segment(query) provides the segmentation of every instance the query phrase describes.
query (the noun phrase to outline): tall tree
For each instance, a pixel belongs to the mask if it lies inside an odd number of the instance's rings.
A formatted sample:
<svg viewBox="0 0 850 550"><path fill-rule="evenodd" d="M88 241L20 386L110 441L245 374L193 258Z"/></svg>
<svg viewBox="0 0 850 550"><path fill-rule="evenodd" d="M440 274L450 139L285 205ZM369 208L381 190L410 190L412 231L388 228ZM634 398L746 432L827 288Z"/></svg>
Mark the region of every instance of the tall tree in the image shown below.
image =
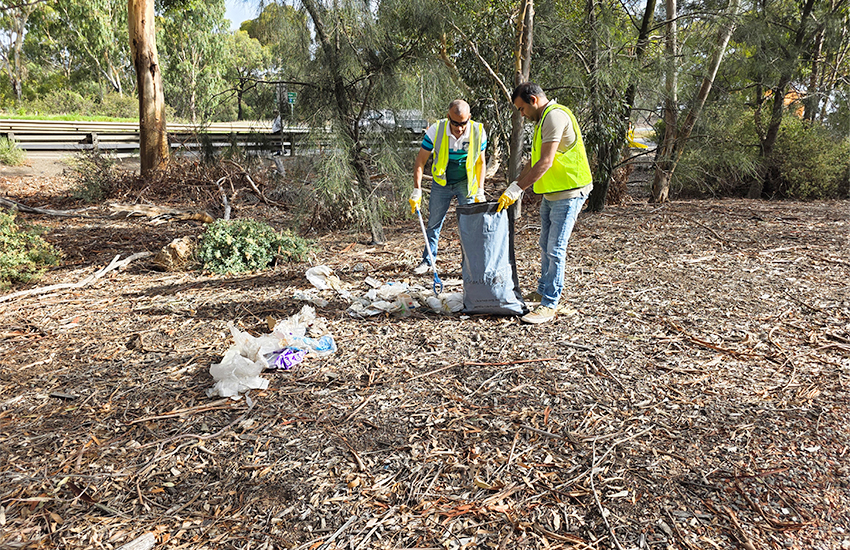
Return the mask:
<svg viewBox="0 0 850 550"><path fill-rule="evenodd" d="M380 216L379 199L370 177L368 148L364 140L362 120L365 112L375 108L376 99L394 89L395 74L405 62L413 58L418 52L420 43L426 36L427 21L421 20L420 14L408 12L408 8L417 9L417 2L406 3L400 0L382 2L377 10L373 11L367 2L335 0L327 4L316 0L301 0L312 21L319 48L314 65L316 80L313 85L323 96L314 105L325 110L329 104L331 117L345 144L348 163L356 182L356 196L375 243L383 243L385 239Z"/></svg>
<svg viewBox="0 0 850 550"><path fill-rule="evenodd" d="M0 40L0 59L7 74L13 94L19 102L22 98L22 87L25 74L25 66L21 54L25 37L28 20L35 10L39 8L43 0L20 1L16 0L0 0Z"/></svg>
<svg viewBox="0 0 850 550"><path fill-rule="evenodd" d="M56 3L54 8L58 16L57 38L65 38L64 47L76 52L79 58L88 62L116 93L124 94L124 79L128 77L129 61L129 53L126 41L121 38L126 27L126 11L121 0L67 0Z"/></svg>
<svg viewBox="0 0 850 550"><path fill-rule="evenodd" d="M170 150L167 133L164 94L156 43L156 34L154 12L154 0L128 0L128 25L131 54L136 72L139 101L140 131L140 166L142 175L146 175L165 166L169 160Z"/></svg>
<svg viewBox="0 0 850 550"><path fill-rule="evenodd" d="M184 0L171 4L162 10L160 18L163 49L161 56L165 69L163 78L170 105L174 107L178 116L187 118L195 123L200 119L208 120L215 108L214 100L224 87L223 74L226 42L224 36L227 32L225 18L225 5L223 0Z"/></svg>
<svg viewBox="0 0 850 550"><path fill-rule="evenodd" d="M704 70L704 74L699 88L690 104L690 108L680 128L678 124L677 68L676 25L676 0L665 0L667 7L667 34L666 45L667 75L664 113L665 133L656 156L657 160L652 187L652 202L667 202L669 195L670 180L687 145L687 142L704 106L712 87L734 28L739 6L739 0L730 0L726 13L719 18L720 27L712 49L712 54Z"/></svg>
<svg viewBox="0 0 850 550"><path fill-rule="evenodd" d="M615 130L609 136L610 143L598 149L596 156L597 164L594 176L594 187L587 201L589 210L596 212L603 211L616 162L623 157L623 153L627 145L625 137L627 133L638 91L639 81L643 72L643 65L648 49L650 34L657 0L647 0L644 7L644 11L638 31L632 61L635 67L627 76L628 84L623 99L619 121L613 125ZM597 79L596 87L600 84Z"/></svg>
<svg viewBox="0 0 850 550"><path fill-rule="evenodd" d="M269 65L269 51L256 39L251 37L243 29L231 35L229 42L229 54L226 61L225 79L230 85L237 99L237 120L244 120L244 104L246 93L256 88L258 82Z"/></svg>

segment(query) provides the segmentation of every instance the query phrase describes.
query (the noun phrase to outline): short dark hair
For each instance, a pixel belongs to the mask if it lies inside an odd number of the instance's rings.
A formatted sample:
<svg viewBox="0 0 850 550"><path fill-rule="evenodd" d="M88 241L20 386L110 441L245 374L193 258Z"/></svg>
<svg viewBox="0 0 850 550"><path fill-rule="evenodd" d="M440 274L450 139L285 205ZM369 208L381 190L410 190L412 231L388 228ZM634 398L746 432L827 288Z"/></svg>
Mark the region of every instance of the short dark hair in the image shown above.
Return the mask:
<svg viewBox="0 0 850 550"><path fill-rule="evenodd" d="M515 102L517 98L521 98L526 103L531 103L531 97L533 96L539 99L545 99L546 97L545 93L539 85L533 82L526 82L517 86L513 92L511 99L512 102Z"/></svg>

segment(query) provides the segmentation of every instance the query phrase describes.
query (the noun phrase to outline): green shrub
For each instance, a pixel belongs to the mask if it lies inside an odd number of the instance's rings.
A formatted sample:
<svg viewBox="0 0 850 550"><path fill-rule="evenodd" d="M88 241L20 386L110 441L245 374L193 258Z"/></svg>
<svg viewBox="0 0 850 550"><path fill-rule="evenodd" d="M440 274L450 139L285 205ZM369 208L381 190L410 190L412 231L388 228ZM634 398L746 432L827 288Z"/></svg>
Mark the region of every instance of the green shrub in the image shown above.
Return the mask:
<svg viewBox="0 0 850 550"><path fill-rule="evenodd" d="M835 198L847 192L847 175L850 170L850 141L837 139L820 124L804 122L794 117L787 117L783 121L774 150L772 160L777 170L778 178L777 194L782 197L801 199L824 199Z"/></svg>
<svg viewBox="0 0 850 550"><path fill-rule="evenodd" d="M60 253L40 236L44 229L33 226L24 225L20 226L15 221L16 213L12 211L7 213L0 211L0 288L6 288L16 283L24 283L36 280L41 276L47 267L59 264Z"/></svg>
<svg viewBox="0 0 850 550"><path fill-rule="evenodd" d="M0 163L10 166L19 166L23 164L26 158L26 153L22 150L18 148L16 142L5 137L0 137Z"/></svg>
<svg viewBox="0 0 850 550"><path fill-rule="evenodd" d="M207 227L201 239L198 256L206 269L213 272L223 274L262 270L268 268L277 258L295 262L305 260L310 249L308 241L286 231L279 233L265 223L253 220L217 220Z"/></svg>
<svg viewBox="0 0 850 550"><path fill-rule="evenodd" d="M114 155L104 153L97 149L93 149L79 152L67 162L71 170L71 178L73 182L72 191L72 196L77 199L89 203L96 203L109 196L113 190L117 175L116 167L117 161Z"/></svg>

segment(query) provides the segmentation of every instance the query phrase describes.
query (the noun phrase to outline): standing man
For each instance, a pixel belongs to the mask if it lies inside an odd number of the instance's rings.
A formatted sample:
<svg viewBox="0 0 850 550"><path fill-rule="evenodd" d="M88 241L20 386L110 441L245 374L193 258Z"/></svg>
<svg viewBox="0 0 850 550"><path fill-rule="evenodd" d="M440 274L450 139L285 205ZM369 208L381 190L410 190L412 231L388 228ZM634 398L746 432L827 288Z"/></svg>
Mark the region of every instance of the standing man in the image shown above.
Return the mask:
<svg viewBox="0 0 850 550"><path fill-rule="evenodd" d="M427 245L436 261L440 232L453 197L457 197L458 205L485 201L484 193L486 134L482 124L471 120L469 104L460 99L450 102L447 118L428 126L415 162L414 175L414 188L409 199L412 214L421 207L421 183L425 165L429 158L433 157L431 172L434 183L431 187L427 228ZM428 249L424 248L421 263L414 268L414 274L421 275L430 269Z"/></svg>
<svg viewBox="0 0 850 550"><path fill-rule="evenodd" d="M541 250L541 273L537 289L541 305L521 318L523 322L537 324L546 322L554 318L563 289L567 245L577 217L592 188L592 177L586 152L577 120L570 110L547 98L539 84L527 82L517 86L512 95L512 102L524 117L535 123L530 164L526 165L518 179L512 182L499 199L498 212L513 204L525 190L533 186L533 192L544 195L540 208L541 232L539 242Z"/></svg>

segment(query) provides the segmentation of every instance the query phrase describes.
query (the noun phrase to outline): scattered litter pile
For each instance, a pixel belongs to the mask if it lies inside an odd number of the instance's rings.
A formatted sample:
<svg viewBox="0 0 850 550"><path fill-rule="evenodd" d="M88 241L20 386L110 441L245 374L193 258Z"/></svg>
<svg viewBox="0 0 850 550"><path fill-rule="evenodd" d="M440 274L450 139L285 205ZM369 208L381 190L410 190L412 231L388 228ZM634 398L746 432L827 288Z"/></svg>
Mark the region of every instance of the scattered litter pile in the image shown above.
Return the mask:
<svg viewBox="0 0 850 550"><path fill-rule="evenodd" d="M235 341L225 354L221 362L211 365L210 372L217 384L206 392L209 397L218 396L239 399L240 394L250 389L266 389L269 381L259 375L267 369L281 369L288 370L309 355L322 356L334 353L337 349L333 337L328 331L323 318L317 317L313 308L305 304L300 313L275 324L272 333L255 337L236 328L232 323L228 324Z"/></svg>

